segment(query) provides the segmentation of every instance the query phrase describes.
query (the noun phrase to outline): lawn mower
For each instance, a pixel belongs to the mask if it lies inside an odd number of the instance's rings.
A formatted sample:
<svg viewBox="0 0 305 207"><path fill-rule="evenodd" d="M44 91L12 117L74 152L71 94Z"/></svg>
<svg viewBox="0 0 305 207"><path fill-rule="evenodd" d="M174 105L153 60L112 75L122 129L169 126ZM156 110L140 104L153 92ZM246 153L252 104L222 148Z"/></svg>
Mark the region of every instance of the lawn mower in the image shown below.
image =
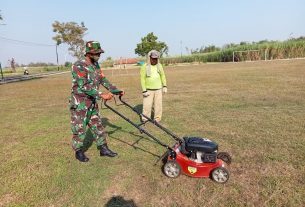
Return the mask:
<svg viewBox="0 0 305 207"><path fill-rule="evenodd" d="M109 109L124 119L138 129L140 132L145 134L159 144L168 149L159 159L156 163L161 159L163 162L163 171L165 175L171 178L177 178L182 173L190 177L203 178L209 177L217 183L226 183L229 178L229 172L226 167L227 165L231 163L231 156L226 152L218 152L218 145L214 142L206 138L194 137L193 136L179 137L163 126L161 124L139 112L125 101L119 95L120 104L129 108L138 114L141 121L143 116L147 121L142 121L138 124L130 120L121 113L108 105L107 100L104 100L104 105ZM151 134L143 127L148 121L169 135L175 140L175 144L171 147L165 144Z"/></svg>

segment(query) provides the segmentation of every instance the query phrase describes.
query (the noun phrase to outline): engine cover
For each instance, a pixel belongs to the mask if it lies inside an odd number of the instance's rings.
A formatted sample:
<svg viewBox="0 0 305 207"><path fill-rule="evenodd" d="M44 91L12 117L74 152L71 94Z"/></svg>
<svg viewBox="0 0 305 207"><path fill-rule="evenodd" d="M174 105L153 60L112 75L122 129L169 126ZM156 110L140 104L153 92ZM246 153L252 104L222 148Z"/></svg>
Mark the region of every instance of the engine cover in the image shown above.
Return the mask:
<svg viewBox="0 0 305 207"><path fill-rule="evenodd" d="M215 152L213 153L205 153L202 158L203 162L208 163L215 163L217 159L217 153Z"/></svg>
<svg viewBox="0 0 305 207"><path fill-rule="evenodd" d="M195 137L183 137L185 146L185 150L189 152L201 151L202 152L206 153L210 153L214 152L218 150L218 145L210 140L205 138Z"/></svg>

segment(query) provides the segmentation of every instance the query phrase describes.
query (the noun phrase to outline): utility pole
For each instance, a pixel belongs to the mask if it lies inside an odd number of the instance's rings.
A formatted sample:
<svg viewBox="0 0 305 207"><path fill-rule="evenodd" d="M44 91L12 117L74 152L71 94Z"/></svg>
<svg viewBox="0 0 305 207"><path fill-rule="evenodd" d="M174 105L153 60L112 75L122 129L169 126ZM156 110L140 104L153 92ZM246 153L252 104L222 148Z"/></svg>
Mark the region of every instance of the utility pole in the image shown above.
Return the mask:
<svg viewBox="0 0 305 207"><path fill-rule="evenodd" d="M56 52L57 62L58 72L59 70L58 57L58 50L57 52L58 42L56 45Z"/></svg>
<svg viewBox="0 0 305 207"><path fill-rule="evenodd" d="M2 82L4 80L3 75L1 64L0 62L0 65L1 74L2 80L1 78Z"/></svg>
<svg viewBox="0 0 305 207"><path fill-rule="evenodd" d="M182 59L182 39L180 42L180 47L181 57Z"/></svg>

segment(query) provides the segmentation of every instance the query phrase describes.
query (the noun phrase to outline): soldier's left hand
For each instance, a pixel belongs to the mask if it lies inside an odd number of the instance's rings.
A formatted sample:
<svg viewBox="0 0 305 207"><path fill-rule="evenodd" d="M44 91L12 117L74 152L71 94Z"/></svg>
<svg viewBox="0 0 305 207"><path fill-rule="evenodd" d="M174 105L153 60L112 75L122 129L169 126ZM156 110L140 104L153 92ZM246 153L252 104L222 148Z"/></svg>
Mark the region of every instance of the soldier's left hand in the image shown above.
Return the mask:
<svg viewBox="0 0 305 207"><path fill-rule="evenodd" d="M122 90L119 94L119 96L121 96L125 95L125 91Z"/></svg>

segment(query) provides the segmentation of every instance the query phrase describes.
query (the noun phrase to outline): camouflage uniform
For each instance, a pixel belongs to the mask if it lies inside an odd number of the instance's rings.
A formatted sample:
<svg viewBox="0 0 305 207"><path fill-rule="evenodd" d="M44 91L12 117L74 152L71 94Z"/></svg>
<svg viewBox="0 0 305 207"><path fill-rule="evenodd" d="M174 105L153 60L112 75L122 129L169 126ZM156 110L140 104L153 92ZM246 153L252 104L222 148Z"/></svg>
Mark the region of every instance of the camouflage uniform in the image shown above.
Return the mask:
<svg viewBox="0 0 305 207"><path fill-rule="evenodd" d="M107 89L114 94L122 92L109 82L102 72L98 63L88 64L85 60L81 60L76 62L72 67L72 85L70 102L71 122L71 127L73 135L72 142L72 146L75 151L82 149L85 136L86 132L86 126L88 125L93 135L96 142L98 148L102 145L106 143L106 137L107 135L102 124L99 112L97 100L101 100L100 99L99 85L101 84Z"/></svg>

